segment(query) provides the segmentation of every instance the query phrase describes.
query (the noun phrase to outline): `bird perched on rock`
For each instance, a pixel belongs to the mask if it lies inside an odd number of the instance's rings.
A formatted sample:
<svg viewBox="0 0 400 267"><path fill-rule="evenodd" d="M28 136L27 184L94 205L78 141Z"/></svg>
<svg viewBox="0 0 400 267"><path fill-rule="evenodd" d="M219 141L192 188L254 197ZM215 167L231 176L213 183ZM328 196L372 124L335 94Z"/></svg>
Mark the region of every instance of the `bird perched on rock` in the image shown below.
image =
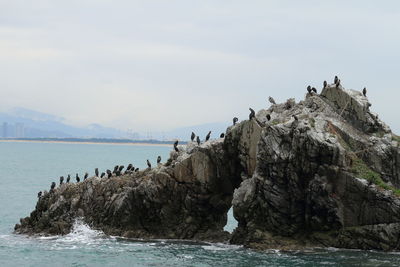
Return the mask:
<svg viewBox="0 0 400 267"><path fill-rule="evenodd" d="M191 135L191 141L195 141L194 140L196 136L194 132L192 132Z"/></svg>
<svg viewBox="0 0 400 267"><path fill-rule="evenodd" d="M147 164L148 168L151 168L151 164L149 160L147 158Z"/></svg>
<svg viewBox="0 0 400 267"><path fill-rule="evenodd" d="M335 76L334 81L335 86L336 85L339 79L338 80L338 76Z"/></svg>
<svg viewBox="0 0 400 267"><path fill-rule="evenodd" d="M266 117L269 122L271 119L271 118L270 114L267 114Z"/></svg>
<svg viewBox="0 0 400 267"><path fill-rule="evenodd" d="M60 185L63 184L64 178L63 176L60 176Z"/></svg>
<svg viewBox="0 0 400 267"><path fill-rule="evenodd" d="M124 170L124 165L123 165L119 166L119 167L118 171L121 172L122 172L123 168Z"/></svg>
<svg viewBox="0 0 400 267"><path fill-rule="evenodd" d="M178 152L179 152L179 150L177 146L178 146L179 141L177 140L175 141L173 146L175 151Z"/></svg>
<svg viewBox="0 0 400 267"><path fill-rule="evenodd" d="M139 170L139 168L137 168L136 167L135 172L138 172Z"/></svg>
<svg viewBox="0 0 400 267"><path fill-rule="evenodd" d="M157 159L157 164L161 163L161 156L158 156Z"/></svg>
<svg viewBox="0 0 400 267"><path fill-rule="evenodd" d="M312 90L311 91L311 86L309 85L308 84L307 89L308 93L311 94Z"/></svg>
<svg viewBox="0 0 400 267"><path fill-rule="evenodd" d="M201 141L200 143L200 139L198 135L196 139L198 145L200 145Z"/></svg>
<svg viewBox="0 0 400 267"><path fill-rule="evenodd" d="M234 117L233 120L233 125L234 125L238 122L238 118L236 117Z"/></svg>
<svg viewBox="0 0 400 267"><path fill-rule="evenodd" d="M365 97L366 97L367 91L366 87L364 87L362 92Z"/></svg>
<svg viewBox="0 0 400 267"><path fill-rule="evenodd" d="M98 177L99 177L99 172L98 168L95 168L95 176Z"/></svg>
<svg viewBox="0 0 400 267"><path fill-rule="evenodd" d="M100 178L102 178L106 175L105 174L103 171L100 176Z"/></svg>
<svg viewBox="0 0 400 267"><path fill-rule="evenodd" d="M71 178L69 173L66 180L66 183L69 183Z"/></svg>
<svg viewBox="0 0 400 267"><path fill-rule="evenodd" d="M115 174L117 176L121 176L121 171L117 170Z"/></svg>
<svg viewBox="0 0 400 267"><path fill-rule="evenodd" d="M79 184L80 180L80 176L79 178L78 174L76 174L76 182L78 182Z"/></svg>
<svg viewBox="0 0 400 267"><path fill-rule="evenodd" d="M210 138L211 134L211 132L210 130L206 136L206 140L205 138L206 143Z"/></svg>
<svg viewBox="0 0 400 267"><path fill-rule="evenodd" d="M336 84L336 87L339 88L339 87L341 84L340 85L341 81L339 78Z"/></svg>
<svg viewBox="0 0 400 267"><path fill-rule="evenodd" d="M56 185L56 184L57 183L53 182L51 184L51 190L50 188L51 191L55 189Z"/></svg>
<svg viewBox="0 0 400 267"><path fill-rule="evenodd" d="M327 86L327 81L324 81L323 84L323 88L326 88Z"/></svg>
<svg viewBox="0 0 400 267"><path fill-rule="evenodd" d="M220 136L220 138L224 138L225 137L225 133L221 133Z"/></svg>
<svg viewBox="0 0 400 267"><path fill-rule="evenodd" d="M253 120L251 119L255 117L255 111L251 108L249 108L250 112L249 116L249 120Z"/></svg>
<svg viewBox="0 0 400 267"><path fill-rule="evenodd" d="M313 93L317 93L317 89L314 87L311 88L311 89Z"/></svg>
<svg viewBox="0 0 400 267"><path fill-rule="evenodd" d="M269 95L269 99L268 99L271 104L275 105L276 103L274 99L270 96Z"/></svg>
<svg viewBox="0 0 400 267"><path fill-rule="evenodd" d="M116 173L118 170L119 166L117 164L114 168L113 173Z"/></svg>
<svg viewBox="0 0 400 267"><path fill-rule="evenodd" d="M112 173L111 170L107 169L106 171L107 175L107 178L111 178L112 177Z"/></svg>
<svg viewBox="0 0 400 267"><path fill-rule="evenodd" d="M84 176L84 180L86 180L87 179L89 174L86 172Z"/></svg>
<svg viewBox="0 0 400 267"><path fill-rule="evenodd" d="M133 165L131 164L130 163L127 167L127 170L130 171L132 169Z"/></svg>
<svg viewBox="0 0 400 267"><path fill-rule="evenodd" d="M42 195L42 191L39 191L37 197L40 199Z"/></svg>

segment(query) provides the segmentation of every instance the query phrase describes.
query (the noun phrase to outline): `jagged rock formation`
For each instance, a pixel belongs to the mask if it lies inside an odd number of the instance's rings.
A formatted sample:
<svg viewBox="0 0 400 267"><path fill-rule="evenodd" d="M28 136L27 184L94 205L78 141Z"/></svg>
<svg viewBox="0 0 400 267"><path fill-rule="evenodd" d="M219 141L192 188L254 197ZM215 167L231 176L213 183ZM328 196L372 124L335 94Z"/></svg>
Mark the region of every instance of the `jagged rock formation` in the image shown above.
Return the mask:
<svg viewBox="0 0 400 267"><path fill-rule="evenodd" d="M66 234L70 229L74 218L82 216L87 223L110 234L132 237L151 238L177 238L211 240L223 240L229 237L222 230L226 222L226 213L232 204L239 225L231 237L231 242L257 248L299 248L307 246L330 246L348 248L395 250L399 248L400 222L400 162L399 138L377 116L369 111L370 105L366 97L359 92L327 85L320 94L309 93L304 101L296 103L293 98L282 104L274 104L268 109L259 111L254 119L241 122L228 128L225 139L217 139L198 146L193 142L181 148L179 153L173 152L167 163L152 169L129 175L107 179L91 178L79 184L65 184L42 197L30 217L23 219L15 228L17 233ZM267 121L266 114L272 117Z"/></svg>

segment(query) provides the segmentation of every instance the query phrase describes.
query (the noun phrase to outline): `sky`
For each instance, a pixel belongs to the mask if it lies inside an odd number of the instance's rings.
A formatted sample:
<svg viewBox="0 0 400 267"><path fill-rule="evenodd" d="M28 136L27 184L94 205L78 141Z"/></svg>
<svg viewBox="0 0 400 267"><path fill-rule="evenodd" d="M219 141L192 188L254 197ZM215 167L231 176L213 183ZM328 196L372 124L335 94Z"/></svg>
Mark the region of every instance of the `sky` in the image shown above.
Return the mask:
<svg viewBox="0 0 400 267"><path fill-rule="evenodd" d="M0 112L16 107L23 107L65 118L69 124L79 126L95 123L124 130L147 131L164 131L186 126L206 123L231 121L234 116L244 119L248 117L248 108L260 109L269 107L268 96L273 96L278 103L292 97L299 101L303 99L309 84L321 89L323 80L333 81L335 75L340 76L343 87L360 90L367 86L372 111L376 112L395 132L400 133L399 107L400 41L400 1L256 1L214 0L192 1L169 1L46 0L25 1L21 0L0 0Z"/></svg>

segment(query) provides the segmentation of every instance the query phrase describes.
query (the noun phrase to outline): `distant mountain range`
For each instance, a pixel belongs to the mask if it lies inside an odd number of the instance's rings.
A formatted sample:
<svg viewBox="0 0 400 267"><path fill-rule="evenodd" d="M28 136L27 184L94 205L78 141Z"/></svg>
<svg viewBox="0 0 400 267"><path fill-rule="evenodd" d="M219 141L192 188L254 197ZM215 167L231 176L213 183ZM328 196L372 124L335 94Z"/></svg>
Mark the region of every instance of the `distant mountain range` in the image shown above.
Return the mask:
<svg viewBox="0 0 400 267"><path fill-rule="evenodd" d="M13 138L17 137L24 138L103 138L126 139L136 139L141 140L145 139L162 140L168 140L177 139L185 141L190 139L191 132L193 131L203 139L210 129L214 138L219 137L220 133L225 131L229 123L210 123L179 128L165 132L157 132L145 133L140 129L135 130L135 133L129 132L102 126L98 124L91 124L85 127L77 127L66 124L64 119L60 117L23 108L15 108L7 112L0 112L0 137Z"/></svg>

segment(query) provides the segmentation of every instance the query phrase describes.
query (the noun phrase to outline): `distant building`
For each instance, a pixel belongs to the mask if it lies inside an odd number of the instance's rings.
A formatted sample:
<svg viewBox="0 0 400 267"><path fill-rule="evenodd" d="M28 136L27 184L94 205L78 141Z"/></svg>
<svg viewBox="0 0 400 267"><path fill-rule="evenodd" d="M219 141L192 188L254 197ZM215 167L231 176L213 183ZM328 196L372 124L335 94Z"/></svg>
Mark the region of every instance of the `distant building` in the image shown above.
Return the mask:
<svg viewBox="0 0 400 267"><path fill-rule="evenodd" d="M8 124L7 122L3 122L2 129L2 136L3 138L7 138L8 136Z"/></svg>
<svg viewBox="0 0 400 267"><path fill-rule="evenodd" d="M22 123L16 123L15 128L15 135L17 138L21 138L25 137L25 133L24 124Z"/></svg>

